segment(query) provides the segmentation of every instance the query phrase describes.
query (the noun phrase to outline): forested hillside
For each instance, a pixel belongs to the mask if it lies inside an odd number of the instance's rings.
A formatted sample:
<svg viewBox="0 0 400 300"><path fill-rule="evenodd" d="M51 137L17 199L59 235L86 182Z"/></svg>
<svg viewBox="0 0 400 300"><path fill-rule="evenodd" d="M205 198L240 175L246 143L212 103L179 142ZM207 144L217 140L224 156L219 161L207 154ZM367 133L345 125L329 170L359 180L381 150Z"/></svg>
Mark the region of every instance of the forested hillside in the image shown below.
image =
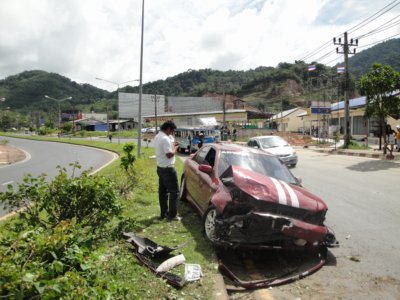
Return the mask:
<svg viewBox="0 0 400 300"><path fill-rule="evenodd" d="M293 63L281 63L274 67L261 67L244 71L221 71L209 69L191 70L165 79L147 83L143 85L143 92L162 94L173 96L201 96L208 93L229 94L237 96L264 111L272 111L283 105L284 110L297 105L303 105L324 87L330 84L324 79L331 78L330 89L340 90L340 83L335 68L316 63L317 70L313 75L321 79L318 83L315 79L310 87L309 75L307 68L308 63L300 61ZM57 110L58 103L50 99L45 99L44 94L59 99L71 96L73 100L67 100L62 103L63 108L75 108L85 111L105 112L107 108L115 113L117 108L116 91L111 93L88 84L79 84L61 75L38 70L33 70L10 76L0 81L0 97L5 97L6 101L0 105L22 113L28 113L33 110L46 112ZM361 75L369 70L375 62L387 64L400 71L400 39L394 39L361 52L351 57L349 61L351 74L354 79L352 85L354 95L356 90L354 81ZM125 86L121 90L127 92L138 92L138 87ZM335 84L331 80L335 78Z"/></svg>
<svg viewBox="0 0 400 300"><path fill-rule="evenodd" d="M389 65L397 71L400 71L400 39L394 39L378 44L375 46L361 52L349 58L349 68L351 72L357 79L367 72L371 69L374 63L379 63L385 65Z"/></svg>

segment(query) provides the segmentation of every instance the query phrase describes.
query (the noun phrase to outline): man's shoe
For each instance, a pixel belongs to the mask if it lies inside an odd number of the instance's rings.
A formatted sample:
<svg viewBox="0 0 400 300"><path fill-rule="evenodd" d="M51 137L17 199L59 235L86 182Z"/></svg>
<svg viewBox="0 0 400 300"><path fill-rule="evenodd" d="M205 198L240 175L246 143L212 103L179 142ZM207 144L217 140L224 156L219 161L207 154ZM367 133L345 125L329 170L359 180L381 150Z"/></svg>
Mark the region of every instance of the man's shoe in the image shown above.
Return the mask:
<svg viewBox="0 0 400 300"><path fill-rule="evenodd" d="M172 218L168 217L167 219L169 222L172 221L180 221L181 219L181 217L177 216L176 216Z"/></svg>
<svg viewBox="0 0 400 300"><path fill-rule="evenodd" d="M168 215L160 215L158 218L159 220L168 219L169 218Z"/></svg>

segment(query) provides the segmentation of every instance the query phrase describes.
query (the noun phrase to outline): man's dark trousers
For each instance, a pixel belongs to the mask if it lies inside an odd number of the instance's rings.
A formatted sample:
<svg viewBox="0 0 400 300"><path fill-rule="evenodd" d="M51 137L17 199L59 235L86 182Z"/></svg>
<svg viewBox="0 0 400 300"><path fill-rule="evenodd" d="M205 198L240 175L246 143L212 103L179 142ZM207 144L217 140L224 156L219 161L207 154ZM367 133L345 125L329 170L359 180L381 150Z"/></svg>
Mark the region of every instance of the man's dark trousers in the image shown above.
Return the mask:
<svg viewBox="0 0 400 300"><path fill-rule="evenodd" d="M159 179L159 202L161 214L161 218L166 217L172 219L176 217L177 213L177 205L179 193L179 189L177 175L176 171L174 167L167 167L165 168L157 167L157 172Z"/></svg>

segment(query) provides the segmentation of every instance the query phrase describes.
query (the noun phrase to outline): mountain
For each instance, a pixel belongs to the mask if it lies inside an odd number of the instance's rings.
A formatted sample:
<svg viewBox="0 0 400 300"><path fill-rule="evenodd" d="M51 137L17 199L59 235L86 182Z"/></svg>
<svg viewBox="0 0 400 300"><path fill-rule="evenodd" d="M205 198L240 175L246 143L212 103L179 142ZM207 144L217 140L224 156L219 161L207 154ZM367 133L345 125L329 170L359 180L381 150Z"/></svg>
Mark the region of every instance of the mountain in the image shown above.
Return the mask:
<svg viewBox="0 0 400 300"><path fill-rule="evenodd" d="M303 106L316 97L321 97L322 93L326 95L336 95L340 81L336 73L336 68L317 63L314 80L310 80L306 61L297 61L293 63L280 62L277 67L269 67L261 66L257 68L244 71L220 71L210 69L190 70L165 79L147 83L143 85L143 93L150 94L163 94L169 96L200 96L208 94L228 94L238 97L263 111L277 111L291 108L297 105ZM56 101L44 98L44 94L57 99L61 99L72 96L72 100L63 101L62 105L63 109L73 108L88 111L104 112L108 109L115 114L118 106L116 91L111 93L88 84L79 84L61 75L38 70L33 70L10 76L0 81L0 96L6 98L5 102L0 105L27 114L34 110L46 112L51 111L57 111L59 105ZM355 82L359 77L370 69L375 62L387 64L400 72L400 39L394 39L377 45L348 58L352 80L351 84L352 90L351 97L356 95ZM139 87L125 86L120 91L138 93Z"/></svg>
<svg viewBox="0 0 400 300"><path fill-rule="evenodd" d="M378 44L349 58L349 69L352 74L358 79L364 74L368 72L372 67L373 63L379 63L385 65L390 65L394 69L400 73L400 38L398 39L394 39L384 42Z"/></svg>
<svg viewBox="0 0 400 300"><path fill-rule="evenodd" d="M272 103L287 97L304 93L303 85L307 79L307 65L303 62L296 62L295 64L281 63L276 68L263 66L245 71L236 71L232 70L226 71L210 70L212 69L191 70L166 79L148 83L143 86L143 93L154 93L163 94L171 96L200 96L208 94L229 94L240 98L250 104L256 105L263 104L262 110L266 110L271 107ZM138 92L138 87L126 90L130 92ZM319 65L321 72L326 69L323 65Z"/></svg>
<svg viewBox="0 0 400 300"><path fill-rule="evenodd" d="M58 107L58 103L53 100L43 97L47 95L56 99L61 99L72 96L72 100L65 101L65 105L86 104L91 103L98 99L105 98L109 98L111 94L107 91L98 88L88 84L79 84L65 77L55 73L50 73L38 70L32 70L23 72L16 75L10 76L0 81L0 95L6 98L5 104L11 108L25 113L33 110L42 111L47 111Z"/></svg>

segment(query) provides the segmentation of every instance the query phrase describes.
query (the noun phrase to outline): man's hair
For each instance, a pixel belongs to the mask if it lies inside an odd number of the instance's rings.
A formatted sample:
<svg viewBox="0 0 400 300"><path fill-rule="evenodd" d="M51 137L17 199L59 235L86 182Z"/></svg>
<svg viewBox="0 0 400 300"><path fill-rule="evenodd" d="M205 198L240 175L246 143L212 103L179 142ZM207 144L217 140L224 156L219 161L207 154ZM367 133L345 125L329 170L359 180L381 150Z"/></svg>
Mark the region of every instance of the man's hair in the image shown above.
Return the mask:
<svg viewBox="0 0 400 300"><path fill-rule="evenodd" d="M168 128L172 128L170 129L175 130L177 128L174 122L172 121L168 121L164 122L161 126L160 129L163 131L167 130Z"/></svg>

